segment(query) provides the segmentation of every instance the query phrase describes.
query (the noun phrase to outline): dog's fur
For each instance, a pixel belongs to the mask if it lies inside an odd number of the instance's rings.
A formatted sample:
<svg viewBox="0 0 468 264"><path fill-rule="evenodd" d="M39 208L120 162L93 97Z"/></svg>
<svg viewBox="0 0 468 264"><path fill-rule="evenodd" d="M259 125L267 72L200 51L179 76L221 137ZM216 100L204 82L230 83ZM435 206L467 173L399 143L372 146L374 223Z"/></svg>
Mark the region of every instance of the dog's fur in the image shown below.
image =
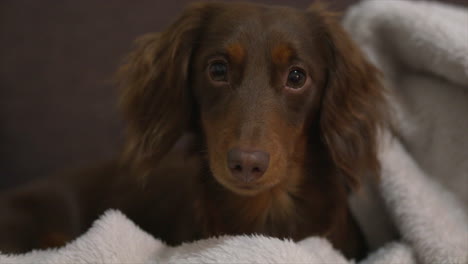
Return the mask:
<svg viewBox="0 0 468 264"><path fill-rule="evenodd" d="M332 15L319 5L314 5L306 11L245 3L203 3L190 6L165 32L147 35L138 40L136 50L132 52L118 74L123 88L122 104L129 123L128 141L122 158L94 170L35 184L0 195L2 210L11 212L8 218L0 219L0 232L8 235L0 240L1 249L24 251L35 247L57 245L80 234L105 209L111 207L120 209L146 230L171 244L225 234L249 234L256 233L297 240L313 235L326 237L348 257L361 257L365 250L364 242L348 208L347 195L357 187L362 175L379 175L376 140L378 129L383 123L384 97L377 70L369 64ZM233 176L227 163L227 153L234 148L258 150L269 155L269 166L260 177L250 181L243 181ZM300 87L291 87L288 74L296 69L304 74L305 80ZM226 78L218 80L209 71L214 62L227 66ZM184 146L170 151L180 138L185 138Z"/></svg>

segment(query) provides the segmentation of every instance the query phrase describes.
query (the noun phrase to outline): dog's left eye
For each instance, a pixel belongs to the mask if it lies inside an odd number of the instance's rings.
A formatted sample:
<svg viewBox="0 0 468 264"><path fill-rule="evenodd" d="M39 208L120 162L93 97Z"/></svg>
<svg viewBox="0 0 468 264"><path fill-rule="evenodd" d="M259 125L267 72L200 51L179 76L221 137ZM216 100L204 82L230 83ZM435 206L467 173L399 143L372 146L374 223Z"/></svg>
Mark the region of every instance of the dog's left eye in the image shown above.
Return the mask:
<svg viewBox="0 0 468 264"><path fill-rule="evenodd" d="M217 61L212 63L211 63L208 70L209 70L209 73L210 77L213 81L220 82L227 82L228 80L228 67L226 63L222 61Z"/></svg>
<svg viewBox="0 0 468 264"><path fill-rule="evenodd" d="M305 72L301 69L292 69L289 73L287 79L286 86L294 89L298 89L302 87L305 83L307 78Z"/></svg>

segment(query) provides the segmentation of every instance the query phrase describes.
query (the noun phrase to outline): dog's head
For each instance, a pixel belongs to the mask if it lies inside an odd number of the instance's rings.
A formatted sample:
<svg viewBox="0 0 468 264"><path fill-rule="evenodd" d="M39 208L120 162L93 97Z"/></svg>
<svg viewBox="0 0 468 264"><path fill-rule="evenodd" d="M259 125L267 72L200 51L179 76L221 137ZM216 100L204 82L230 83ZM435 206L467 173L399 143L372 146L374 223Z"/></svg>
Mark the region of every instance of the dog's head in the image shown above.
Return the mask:
<svg viewBox="0 0 468 264"><path fill-rule="evenodd" d="M337 175L341 175L350 186L356 186L364 173L378 173L379 165L376 155L376 135L381 119L381 107L383 95L378 72L362 55L333 17L317 4L306 10L241 3L201 3L187 8L179 18L163 32L142 37L120 72L124 89L123 101L131 128L127 153L135 162L156 163L186 131L195 131L202 136L210 169L218 182L238 194L255 194L283 183L296 184L305 173L314 178L314 163L309 160L324 156Z"/></svg>

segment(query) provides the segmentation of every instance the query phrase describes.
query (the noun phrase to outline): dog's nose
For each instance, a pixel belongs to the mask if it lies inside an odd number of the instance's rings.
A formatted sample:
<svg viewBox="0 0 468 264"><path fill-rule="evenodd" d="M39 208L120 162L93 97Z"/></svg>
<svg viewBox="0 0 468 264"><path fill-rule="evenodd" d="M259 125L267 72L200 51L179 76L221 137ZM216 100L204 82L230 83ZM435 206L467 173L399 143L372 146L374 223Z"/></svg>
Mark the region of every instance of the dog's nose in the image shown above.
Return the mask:
<svg viewBox="0 0 468 264"><path fill-rule="evenodd" d="M238 148L234 148L228 151L227 158L228 166L233 176L238 179L244 182L250 182L258 179L264 174L267 169L269 165L269 153L261 151L246 151Z"/></svg>

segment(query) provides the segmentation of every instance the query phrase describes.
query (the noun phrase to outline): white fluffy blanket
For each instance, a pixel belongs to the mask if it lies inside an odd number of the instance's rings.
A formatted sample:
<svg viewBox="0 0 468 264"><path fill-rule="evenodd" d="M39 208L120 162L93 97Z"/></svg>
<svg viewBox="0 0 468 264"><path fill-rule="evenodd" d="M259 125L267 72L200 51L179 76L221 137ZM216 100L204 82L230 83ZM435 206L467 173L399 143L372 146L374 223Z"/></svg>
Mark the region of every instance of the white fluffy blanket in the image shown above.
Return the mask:
<svg viewBox="0 0 468 264"><path fill-rule="evenodd" d="M380 183L369 182L352 200L353 208L367 238L375 250L361 264L391 263L468 263L468 9L429 2L411 2L399 0L375 0L362 2L348 11L344 20L344 25L370 58L385 73L385 84L392 92L390 99L395 111L393 130L383 133L380 155L383 167L383 174ZM22 255L0 255L0 263L70 263L344 263L353 263L334 250L326 240L314 237L298 243L260 236L240 236L215 238L170 248L141 230L118 211L109 211L96 221L89 231L63 248L32 252ZM393 237L397 232L401 237Z"/></svg>

